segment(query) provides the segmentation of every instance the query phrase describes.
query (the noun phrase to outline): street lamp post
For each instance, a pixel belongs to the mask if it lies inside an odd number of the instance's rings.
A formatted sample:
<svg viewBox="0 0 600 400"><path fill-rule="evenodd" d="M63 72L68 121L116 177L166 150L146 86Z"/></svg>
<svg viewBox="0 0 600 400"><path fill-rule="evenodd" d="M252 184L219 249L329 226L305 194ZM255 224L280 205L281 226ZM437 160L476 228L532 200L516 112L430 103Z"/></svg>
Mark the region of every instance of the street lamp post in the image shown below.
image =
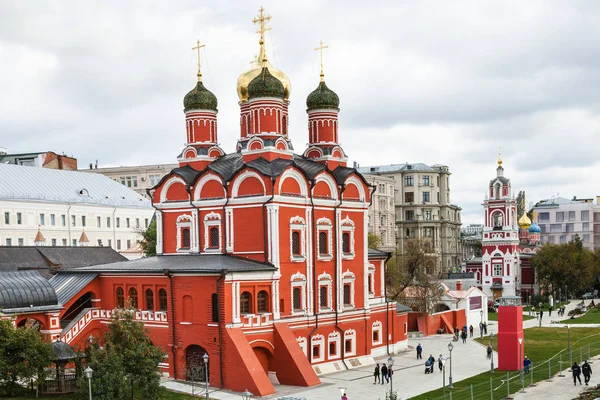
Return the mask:
<svg viewBox="0 0 600 400"><path fill-rule="evenodd" d="M483 310L480 310L480 338L483 338L483 328L482 330L483 324Z"/></svg>
<svg viewBox="0 0 600 400"><path fill-rule="evenodd" d="M88 380L89 386L89 400L92 400L92 386L91 381L93 373L93 370L88 366L84 371L85 376Z"/></svg>
<svg viewBox="0 0 600 400"><path fill-rule="evenodd" d="M339 388L341 398L343 398L344 394L345 396L346 388L344 387L338 387L338 390Z"/></svg>
<svg viewBox="0 0 600 400"><path fill-rule="evenodd" d="M521 393L525 393L524 388L524 382L523 369L522 352L522 348L523 338L519 338L518 340L519 344L519 361L520 377L522 385Z"/></svg>
<svg viewBox="0 0 600 400"><path fill-rule="evenodd" d="M446 399L446 393L445 376L445 367L446 359L444 358L441 359L442 363L443 381L443 386L444 400Z"/></svg>
<svg viewBox="0 0 600 400"><path fill-rule="evenodd" d="M569 366L573 365L572 364L572 360L570 344L570 325L567 325L568 333L568 350Z"/></svg>
<svg viewBox="0 0 600 400"><path fill-rule="evenodd" d="M393 371L394 359L390 354L390 356L387 361L388 361L388 368L390 373L389 378L390 376L390 399L392 399L394 398L393 385Z"/></svg>
<svg viewBox="0 0 600 400"><path fill-rule="evenodd" d="M242 394L242 399L245 400L250 400L253 395L253 394L246 389Z"/></svg>
<svg viewBox="0 0 600 400"><path fill-rule="evenodd" d="M206 396L206 400L209 400L209 394L208 375L208 365L209 357L207 353L205 353L203 357L204 366L205 382Z"/></svg>
<svg viewBox="0 0 600 400"><path fill-rule="evenodd" d="M448 387L451 388L453 388L452 381L452 355L451 355L453 348L453 344L449 342L448 347L447 345L450 354L449 359L450 366L449 375L449 383Z"/></svg>
<svg viewBox="0 0 600 400"><path fill-rule="evenodd" d="M539 327L541 327L542 315L543 315L542 312L542 306L543 306L542 302L539 302L538 307L539 305Z"/></svg>
<svg viewBox="0 0 600 400"><path fill-rule="evenodd" d="M492 348L491 357L491 373L494 373L494 362L493 345L493 340L494 334L492 331L490 334L490 344Z"/></svg>

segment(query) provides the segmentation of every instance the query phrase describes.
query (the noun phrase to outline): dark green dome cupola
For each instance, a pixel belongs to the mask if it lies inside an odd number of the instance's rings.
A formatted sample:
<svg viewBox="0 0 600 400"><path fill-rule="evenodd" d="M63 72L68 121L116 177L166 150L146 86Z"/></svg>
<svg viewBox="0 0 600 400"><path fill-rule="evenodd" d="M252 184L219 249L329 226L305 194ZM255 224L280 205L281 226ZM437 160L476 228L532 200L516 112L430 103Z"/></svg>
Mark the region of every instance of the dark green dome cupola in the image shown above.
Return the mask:
<svg viewBox="0 0 600 400"><path fill-rule="evenodd" d="M339 97L335 92L328 88L324 81L321 81L316 89L308 95L306 102L307 107L307 111L318 109L334 109L339 111Z"/></svg>
<svg viewBox="0 0 600 400"><path fill-rule="evenodd" d="M206 88L200 79L197 83L196 87L186 94L183 101L184 107L185 112L196 109L217 111L217 106L218 104L216 96Z"/></svg>
<svg viewBox="0 0 600 400"><path fill-rule="evenodd" d="M263 67L260 73L248 84L248 97L249 99L265 97L284 98L285 90L283 83L269 72L268 67Z"/></svg>

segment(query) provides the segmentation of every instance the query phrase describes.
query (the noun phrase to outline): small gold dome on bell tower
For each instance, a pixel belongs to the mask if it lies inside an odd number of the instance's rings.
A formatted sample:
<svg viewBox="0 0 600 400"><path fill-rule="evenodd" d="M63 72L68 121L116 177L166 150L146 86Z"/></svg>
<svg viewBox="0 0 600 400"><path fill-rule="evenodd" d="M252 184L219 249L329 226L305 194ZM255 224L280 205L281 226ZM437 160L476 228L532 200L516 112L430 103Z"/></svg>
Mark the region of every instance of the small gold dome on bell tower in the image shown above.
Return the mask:
<svg viewBox="0 0 600 400"><path fill-rule="evenodd" d="M267 67L270 73L283 83L284 89L284 100L289 100L291 89L291 84L287 75L283 72L271 65L267 59L265 47L264 33L272 28L266 26L266 22L270 21L271 17L270 15L264 13L264 9L262 6L259 11L259 15L253 19L253 23L259 25L259 30L256 32L260 34L259 46L260 45L259 53L251 63L251 68L241 74L237 80L237 93L241 102L248 100L248 85L261 71L263 67Z"/></svg>

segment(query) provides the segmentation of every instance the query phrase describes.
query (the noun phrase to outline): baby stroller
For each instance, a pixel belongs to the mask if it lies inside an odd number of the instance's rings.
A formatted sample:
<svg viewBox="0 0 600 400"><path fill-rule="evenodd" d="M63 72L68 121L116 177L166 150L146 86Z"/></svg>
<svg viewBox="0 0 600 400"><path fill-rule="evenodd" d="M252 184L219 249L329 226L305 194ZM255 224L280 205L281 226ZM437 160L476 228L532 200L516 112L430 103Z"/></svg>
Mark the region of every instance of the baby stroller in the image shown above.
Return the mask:
<svg viewBox="0 0 600 400"><path fill-rule="evenodd" d="M430 362L432 361L428 359L425 363L425 374L432 373L434 372L434 363Z"/></svg>

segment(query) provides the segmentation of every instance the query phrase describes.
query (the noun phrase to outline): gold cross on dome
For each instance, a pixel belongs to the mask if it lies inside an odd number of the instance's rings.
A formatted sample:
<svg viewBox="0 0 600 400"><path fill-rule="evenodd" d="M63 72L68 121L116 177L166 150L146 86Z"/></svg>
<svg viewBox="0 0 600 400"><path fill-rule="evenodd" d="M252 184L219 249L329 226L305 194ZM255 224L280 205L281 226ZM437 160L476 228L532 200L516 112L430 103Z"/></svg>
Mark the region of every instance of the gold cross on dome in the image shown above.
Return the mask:
<svg viewBox="0 0 600 400"><path fill-rule="evenodd" d="M320 75L321 81L324 81L323 61L323 50L329 48L329 46L328 45L324 46L322 40L320 42L320 46L314 49L315 51L319 51L320 53Z"/></svg>
<svg viewBox="0 0 600 400"><path fill-rule="evenodd" d="M258 16L254 18L252 22L259 25L259 30L256 32L260 34L261 45L262 44L264 44L264 33L269 30L271 30L271 28L270 27L266 27L266 22L268 22L271 20L271 16L268 14L264 14L265 9L261 6L259 10L259 14Z"/></svg>
<svg viewBox="0 0 600 400"><path fill-rule="evenodd" d="M202 82L201 65L201 56L200 51L202 47L206 47L205 46L203 43L202 46L199 40L197 40L197 45L191 49L193 50L197 50L197 58L198 70L197 74L198 78L198 82Z"/></svg>

